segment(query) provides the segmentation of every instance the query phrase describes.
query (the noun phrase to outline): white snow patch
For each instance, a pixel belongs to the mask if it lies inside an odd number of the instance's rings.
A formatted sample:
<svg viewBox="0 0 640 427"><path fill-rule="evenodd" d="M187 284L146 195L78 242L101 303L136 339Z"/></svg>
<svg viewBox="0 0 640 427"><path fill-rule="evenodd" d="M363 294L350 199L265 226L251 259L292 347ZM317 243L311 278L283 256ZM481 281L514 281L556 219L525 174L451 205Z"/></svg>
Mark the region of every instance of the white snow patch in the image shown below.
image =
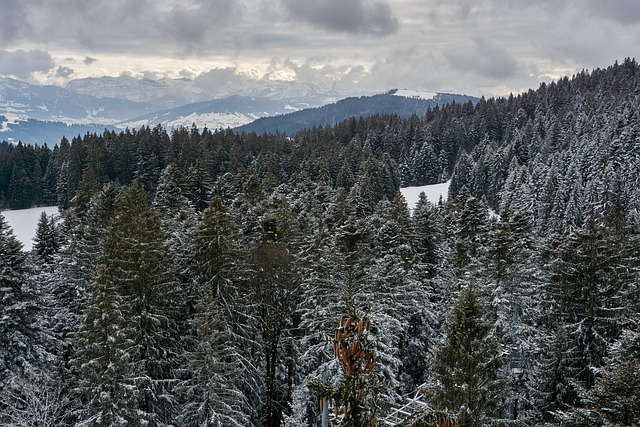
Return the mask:
<svg viewBox="0 0 640 427"><path fill-rule="evenodd" d="M28 116L22 112L19 108L14 107L22 107L22 104L6 103L0 103L0 116L4 116L5 120L0 121L0 132L8 131L9 129L8 124L16 124L20 121L24 121L28 120Z"/></svg>
<svg viewBox="0 0 640 427"><path fill-rule="evenodd" d="M24 251L30 251L32 248L38 222L42 212L46 212L47 215L56 215L60 212L57 206L53 206L49 207L43 207L27 209L2 211L2 214L8 224L13 230L14 234L18 240L22 242Z"/></svg>
<svg viewBox="0 0 640 427"><path fill-rule="evenodd" d="M399 96L410 98L415 98L429 100L436 98L438 94L433 92L422 91L405 89L398 89L394 95Z"/></svg>
<svg viewBox="0 0 640 427"><path fill-rule="evenodd" d="M165 122L167 127L190 127L194 122L198 128L204 128L205 126L211 129L225 128L229 127L231 128L246 124L252 121L249 117L239 113L207 113L201 114L194 113L177 119Z"/></svg>
<svg viewBox="0 0 640 427"><path fill-rule="evenodd" d="M447 199L450 181L445 182L447 183L442 183L430 185L414 187L409 187L401 188L400 190L406 201L411 211L414 209L419 197L420 193L424 192L428 200L435 205L439 202L441 196L444 203Z"/></svg>
<svg viewBox="0 0 640 427"><path fill-rule="evenodd" d="M153 120L156 125L159 118L161 124L166 128L177 128L181 127L190 128L194 123L199 129L203 129L205 126L210 129L228 128L232 128L252 122L254 120L251 116L247 116L240 113L224 113L212 112L210 113L192 113L186 116L180 116L173 120L163 119L160 117L152 120L144 119L137 121L131 121L119 123L118 127L123 128L127 127L132 128L138 128L142 126L153 126Z"/></svg>

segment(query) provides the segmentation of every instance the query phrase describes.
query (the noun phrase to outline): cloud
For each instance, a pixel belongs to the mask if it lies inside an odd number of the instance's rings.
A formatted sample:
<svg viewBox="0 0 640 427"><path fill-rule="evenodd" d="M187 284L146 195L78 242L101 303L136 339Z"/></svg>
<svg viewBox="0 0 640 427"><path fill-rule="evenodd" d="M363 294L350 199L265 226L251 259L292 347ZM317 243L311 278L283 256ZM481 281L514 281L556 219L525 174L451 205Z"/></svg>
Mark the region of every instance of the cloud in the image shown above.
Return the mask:
<svg viewBox="0 0 640 427"><path fill-rule="evenodd" d="M17 38L24 31L28 31L30 27L27 22L28 12L26 2L9 0L0 0L0 10L2 10L2 23L0 26L0 42L8 42Z"/></svg>
<svg viewBox="0 0 640 427"><path fill-rule="evenodd" d="M98 59L88 56L86 56L83 61L84 64L86 65L90 65L96 62L97 60Z"/></svg>
<svg viewBox="0 0 640 427"><path fill-rule="evenodd" d="M73 68L62 66L58 66L55 72L56 77L65 78L65 79L70 77L74 72Z"/></svg>
<svg viewBox="0 0 640 427"><path fill-rule="evenodd" d="M235 0L195 0L186 4L182 3L171 8L169 12L160 12L157 19L160 26L161 31L169 35L180 44L184 46L192 47L199 44L205 40L208 33L236 22L236 18L240 13L240 9Z"/></svg>
<svg viewBox="0 0 640 427"><path fill-rule="evenodd" d="M39 49L28 51L19 49L14 51L4 50L0 50L0 75L13 75L20 79L28 79L36 72L49 72L55 65L54 61L49 53Z"/></svg>
<svg viewBox="0 0 640 427"><path fill-rule="evenodd" d="M518 70L518 65L517 61L509 52L495 44L493 41L483 38L477 38L473 40L473 48L459 51L447 52L444 54L451 66L458 69L482 75L491 78L499 80L514 77Z"/></svg>
<svg viewBox="0 0 640 427"><path fill-rule="evenodd" d="M388 3L380 1L358 0L317 0L313 1L283 0L283 4L293 18L302 20L318 28L334 31L358 34L369 34L377 36L385 36L397 32L399 28L399 23Z"/></svg>
<svg viewBox="0 0 640 427"><path fill-rule="evenodd" d="M252 80L239 73L235 67L225 67L212 69L195 77L194 81L197 86L216 94L225 94L234 90L238 90L246 87L251 84Z"/></svg>
<svg viewBox="0 0 640 427"><path fill-rule="evenodd" d="M631 25L640 23L640 3L636 0L618 0L614 1L590 0L587 3L588 7L593 14L598 17L603 17L618 23L627 25Z"/></svg>

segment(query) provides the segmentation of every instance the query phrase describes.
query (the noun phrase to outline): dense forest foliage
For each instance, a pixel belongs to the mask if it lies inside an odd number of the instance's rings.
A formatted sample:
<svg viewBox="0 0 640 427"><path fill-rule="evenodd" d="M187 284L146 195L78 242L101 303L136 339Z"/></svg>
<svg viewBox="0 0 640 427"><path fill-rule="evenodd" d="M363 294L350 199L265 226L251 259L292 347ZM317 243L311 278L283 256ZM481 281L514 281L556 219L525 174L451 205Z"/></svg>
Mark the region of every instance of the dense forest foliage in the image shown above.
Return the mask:
<svg viewBox="0 0 640 427"><path fill-rule="evenodd" d="M434 108L422 116L372 116L302 131L292 136L178 128L170 132L158 127L80 136L51 148L0 144L0 197L7 209L56 204L62 208L61 218L40 217L33 251L26 253L0 217L0 425L77 426L319 426L321 399L326 397L337 425L368 426L418 390L434 411L443 411L460 425L637 425L640 421L640 292L639 281L640 65L630 59L602 70L586 71L516 96ZM446 203L421 199L409 208L398 188L450 180L450 193Z"/></svg>

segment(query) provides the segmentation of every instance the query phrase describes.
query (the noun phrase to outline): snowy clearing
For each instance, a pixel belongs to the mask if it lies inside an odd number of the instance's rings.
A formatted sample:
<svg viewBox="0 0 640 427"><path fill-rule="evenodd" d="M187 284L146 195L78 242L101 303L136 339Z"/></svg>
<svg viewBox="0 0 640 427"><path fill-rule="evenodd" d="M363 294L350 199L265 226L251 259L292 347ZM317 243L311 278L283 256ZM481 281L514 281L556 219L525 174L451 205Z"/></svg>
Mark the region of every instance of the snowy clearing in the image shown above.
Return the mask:
<svg viewBox="0 0 640 427"><path fill-rule="evenodd" d="M29 251L32 249L33 241L40 216L43 211L49 215L58 214L58 206L53 206L51 207L42 207L19 210L10 210L1 212L9 226L13 229L14 235L24 244L23 251Z"/></svg>
<svg viewBox="0 0 640 427"><path fill-rule="evenodd" d="M444 203L447 199L449 186L449 181L444 183L415 187L409 187L401 188L400 190L406 201L411 211L413 210L419 198L420 193L424 192L428 200L433 204L437 204L441 196Z"/></svg>
<svg viewBox="0 0 640 427"><path fill-rule="evenodd" d="M414 90L406 89L398 89L394 95L399 96L410 98L422 99L427 100L435 99L438 94L434 92L430 92Z"/></svg>

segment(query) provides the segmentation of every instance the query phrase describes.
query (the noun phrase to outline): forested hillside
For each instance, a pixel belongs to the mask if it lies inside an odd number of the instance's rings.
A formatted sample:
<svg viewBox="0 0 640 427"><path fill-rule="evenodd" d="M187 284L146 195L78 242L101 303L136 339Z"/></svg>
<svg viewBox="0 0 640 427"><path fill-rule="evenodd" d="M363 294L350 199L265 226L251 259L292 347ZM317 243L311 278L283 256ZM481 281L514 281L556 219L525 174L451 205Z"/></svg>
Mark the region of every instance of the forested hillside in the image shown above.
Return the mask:
<svg viewBox="0 0 640 427"><path fill-rule="evenodd" d="M443 93L433 94L433 98L427 99L416 96L412 97L397 95L398 90L393 90L387 93L370 96L350 97L320 107L304 109L287 114L268 117L262 117L250 123L235 128L240 132L273 133L284 133L288 135L294 134L302 130L317 127L333 126L352 117L366 117L377 115L393 114L405 118L415 114L422 116L429 109L451 103L477 102L478 98L469 96Z"/></svg>
<svg viewBox="0 0 640 427"><path fill-rule="evenodd" d="M423 116L379 115L301 131L293 136L179 128L169 133L160 127L80 136L53 148L0 144L0 193L3 207L14 208L56 203L64 210L61 219L41 217L33 251L25 254L3 219L0 228L0 425L148 426L319 426L321 397L328 397L337 425L370 425L420 388L424 401L461 425L637 425L640 421L640 295L639 280L640 65L630 59L607 69L581 73L516 96L433 108ZM450 180L448 202L435 204L422 197L411 212L398 188ZM426 411L413 419L429 419Z"/></svg>

